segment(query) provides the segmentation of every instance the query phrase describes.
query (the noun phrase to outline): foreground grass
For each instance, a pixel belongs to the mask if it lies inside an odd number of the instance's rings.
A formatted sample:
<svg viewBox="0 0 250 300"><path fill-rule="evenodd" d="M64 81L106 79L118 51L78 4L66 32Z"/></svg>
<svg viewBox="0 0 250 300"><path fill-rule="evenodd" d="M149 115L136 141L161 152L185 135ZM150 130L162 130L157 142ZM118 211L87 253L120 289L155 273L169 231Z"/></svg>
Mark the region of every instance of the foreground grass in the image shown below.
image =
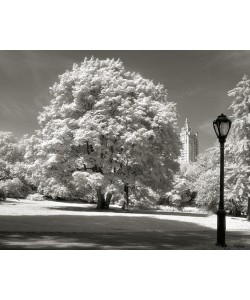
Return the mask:
<svg viewBox="0 0 250 300"><path fill-rule="evenodd" d="M9 199L0 205L0 249L7 249L130 249L149 249L154 250L158 249L189 250L237 250L250 249L250 223L243 218L227 217L227 228L226 241L229 247L223 248L215 246L216 236L216 215L211 215L193 210L171 211L167 209L151 210L143 210L133 209L127 211L113 205L109 211L97 211L94 204L88 204L68 202L23 200L20 201Z"/></svg>

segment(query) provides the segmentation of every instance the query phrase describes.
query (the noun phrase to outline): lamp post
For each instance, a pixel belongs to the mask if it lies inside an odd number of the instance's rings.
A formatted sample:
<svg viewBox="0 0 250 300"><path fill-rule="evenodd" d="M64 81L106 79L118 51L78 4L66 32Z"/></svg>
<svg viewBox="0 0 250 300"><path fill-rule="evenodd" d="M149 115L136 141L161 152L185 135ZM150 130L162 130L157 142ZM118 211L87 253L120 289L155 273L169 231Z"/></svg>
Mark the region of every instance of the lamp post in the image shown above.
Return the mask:
<svg viewBox="0 0 250 300"><path fill-rule="evenodd" d="M219 207L217 211L217 241L216 245L219 246L225 247L226 245L225 241L226 221L226 213L224 207L224 145L231 126L231 120L227 118L224 114L220 114L214 122L213 120L213 125L214 129L219 141L220 145L220 196Z"/></svg>

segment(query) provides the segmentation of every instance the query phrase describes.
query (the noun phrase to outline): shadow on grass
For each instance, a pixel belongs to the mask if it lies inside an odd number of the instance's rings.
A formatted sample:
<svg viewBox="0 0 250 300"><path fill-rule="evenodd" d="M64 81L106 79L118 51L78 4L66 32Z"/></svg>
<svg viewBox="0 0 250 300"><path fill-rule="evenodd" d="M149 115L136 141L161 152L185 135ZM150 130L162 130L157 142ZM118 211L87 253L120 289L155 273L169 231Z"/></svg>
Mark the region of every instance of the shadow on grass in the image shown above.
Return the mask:
<svg viewBox="0 0 250 300"><path fill-rule="evenodd" d="M127 212L132 213L136 213L149 214L162 215L166 215L183 216L200 217L208 217L209 215L210 214L202 213L194 213L190 212L174 211L168 211L150 210L146 210L140 211L142 210L134 211L132 210Z"/></svg>
<svg viewBox="0 0 250 300"><path fill-rule="evenodd" d="M110 213L108 212L119 213L124 213L124 214L128 213L132 214L157 215L168 215L181 216L202 217L208 217L209 215L210 214L200 213L179 212L175 212L177 211L170 212L155 210L151 210L131 209L126 209L124 210L120 208L114 207L108 208L110 209L99 210L94 206L87 206L89 207L83 206L59 206L57 207L48 207L47 209L53 210L66 211L71 212L69 211L76 212L105 212Z"/></svg>
<svg viewBox="0 0 250 300"><path fill-rule="evenodd" d="M47 207L47 209L52 210L66 211L73 212L113 212L120 213L127 212L120 208L116 208L102 209L97 209L95 204L95 206L65 206L51 207Z"/></svg>
<svg viewBox="0 0 250 300"><path fill-rule="evenodd" d="M216 232L211 230L212 231L196 232L173 232L169 233L157 232L152 233L144 232L123 232L118 235L113 233L59 233L61 232L49 233L23 233L19 232L13 233L0 233L0 249L11 249L20 250L18 249L47 250L59 249L66 250L137 250L220 250L225 248L215 247L216 237ZM228 247L224 249L237 250L250 249L250 245L241 242L250 238L250 234L242 234L242 232L230 232L227 238Z"/></svg>
<svg viewBox="0 0 250 300"><path fill-rule="evenodd" d="M215 239L215 234L210 232L188 232L184 233L177 232L173 232L166 234L162 232L120 232L119 234L113 233L76 233L48 232L41 233L31 232L23 233L25 232L8 233L0 233L0 249L61 249L104 250L117 250L121 249L128 250L156 250L167 249L172 250L187 249L191 246L197 245L197 249L199 249L199 245L204 241L213 243Z"/></svg>
<svg viewBox="0 0 250 300"><path fill-rule="evenodd" d="M191 247L197 247L198 250L201 245L205 245L210 240L212 244L216 235L215 230L192 223L173 220L164 220L149 216L134 216L132 217L124 215L104 216L71 216L51 215L49 216L1 216L0 221L0 249L103 249L124 249L145 250L149 249L153 250L162 249L187 249Z"/></svg>

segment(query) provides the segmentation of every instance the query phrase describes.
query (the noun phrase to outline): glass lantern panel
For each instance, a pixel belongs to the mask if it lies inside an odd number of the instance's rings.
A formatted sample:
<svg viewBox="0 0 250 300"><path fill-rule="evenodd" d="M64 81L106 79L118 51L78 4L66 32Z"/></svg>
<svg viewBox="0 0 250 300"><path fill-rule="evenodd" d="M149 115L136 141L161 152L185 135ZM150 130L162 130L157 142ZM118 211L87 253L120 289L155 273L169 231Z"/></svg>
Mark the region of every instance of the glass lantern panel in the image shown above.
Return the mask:
<svg viewBox="0 0 250 300"><path fill-rule="evenodd" d="M219 133L218 129L217 124L213 124L216 135L219 137Z"/></svg>
<svg viewBox="0 0 250 300"><path fill-rule="evenodd" d="M228 133L229 129L229 122L221 122L220 127L220 134L222 137L226 137Z"/></svg>

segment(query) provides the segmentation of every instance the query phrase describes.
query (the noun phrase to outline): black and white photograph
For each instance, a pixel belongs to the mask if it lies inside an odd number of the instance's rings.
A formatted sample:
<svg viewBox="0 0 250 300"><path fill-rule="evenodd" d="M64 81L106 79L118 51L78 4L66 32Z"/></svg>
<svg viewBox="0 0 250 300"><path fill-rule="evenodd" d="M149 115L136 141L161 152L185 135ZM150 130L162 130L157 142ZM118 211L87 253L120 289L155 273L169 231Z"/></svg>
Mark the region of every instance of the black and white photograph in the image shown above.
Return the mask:
<svg viewBox="0 0 250 300"><path fill-rule="evenodd" d="M43 300L48 299L100 299L105 300L150 299L236 299L247 295L250 241L250 71L249 6L247 0L211 1L134 0L120 1L45 0L41 1L13 0L1 4L0 69L0 259L1 299Z"/></svg>
<svg viewBox="0 0 250 300"><path fill-rule="evenodd" d="M0 249L163 249L167 250L190 249L215 249L226 247L230 249L250 249L249 147L250 103L250 81L247 76L250 58L250 51L141 51L0 51L1 73L1 97L0 140L1 168Z"/></svg>

